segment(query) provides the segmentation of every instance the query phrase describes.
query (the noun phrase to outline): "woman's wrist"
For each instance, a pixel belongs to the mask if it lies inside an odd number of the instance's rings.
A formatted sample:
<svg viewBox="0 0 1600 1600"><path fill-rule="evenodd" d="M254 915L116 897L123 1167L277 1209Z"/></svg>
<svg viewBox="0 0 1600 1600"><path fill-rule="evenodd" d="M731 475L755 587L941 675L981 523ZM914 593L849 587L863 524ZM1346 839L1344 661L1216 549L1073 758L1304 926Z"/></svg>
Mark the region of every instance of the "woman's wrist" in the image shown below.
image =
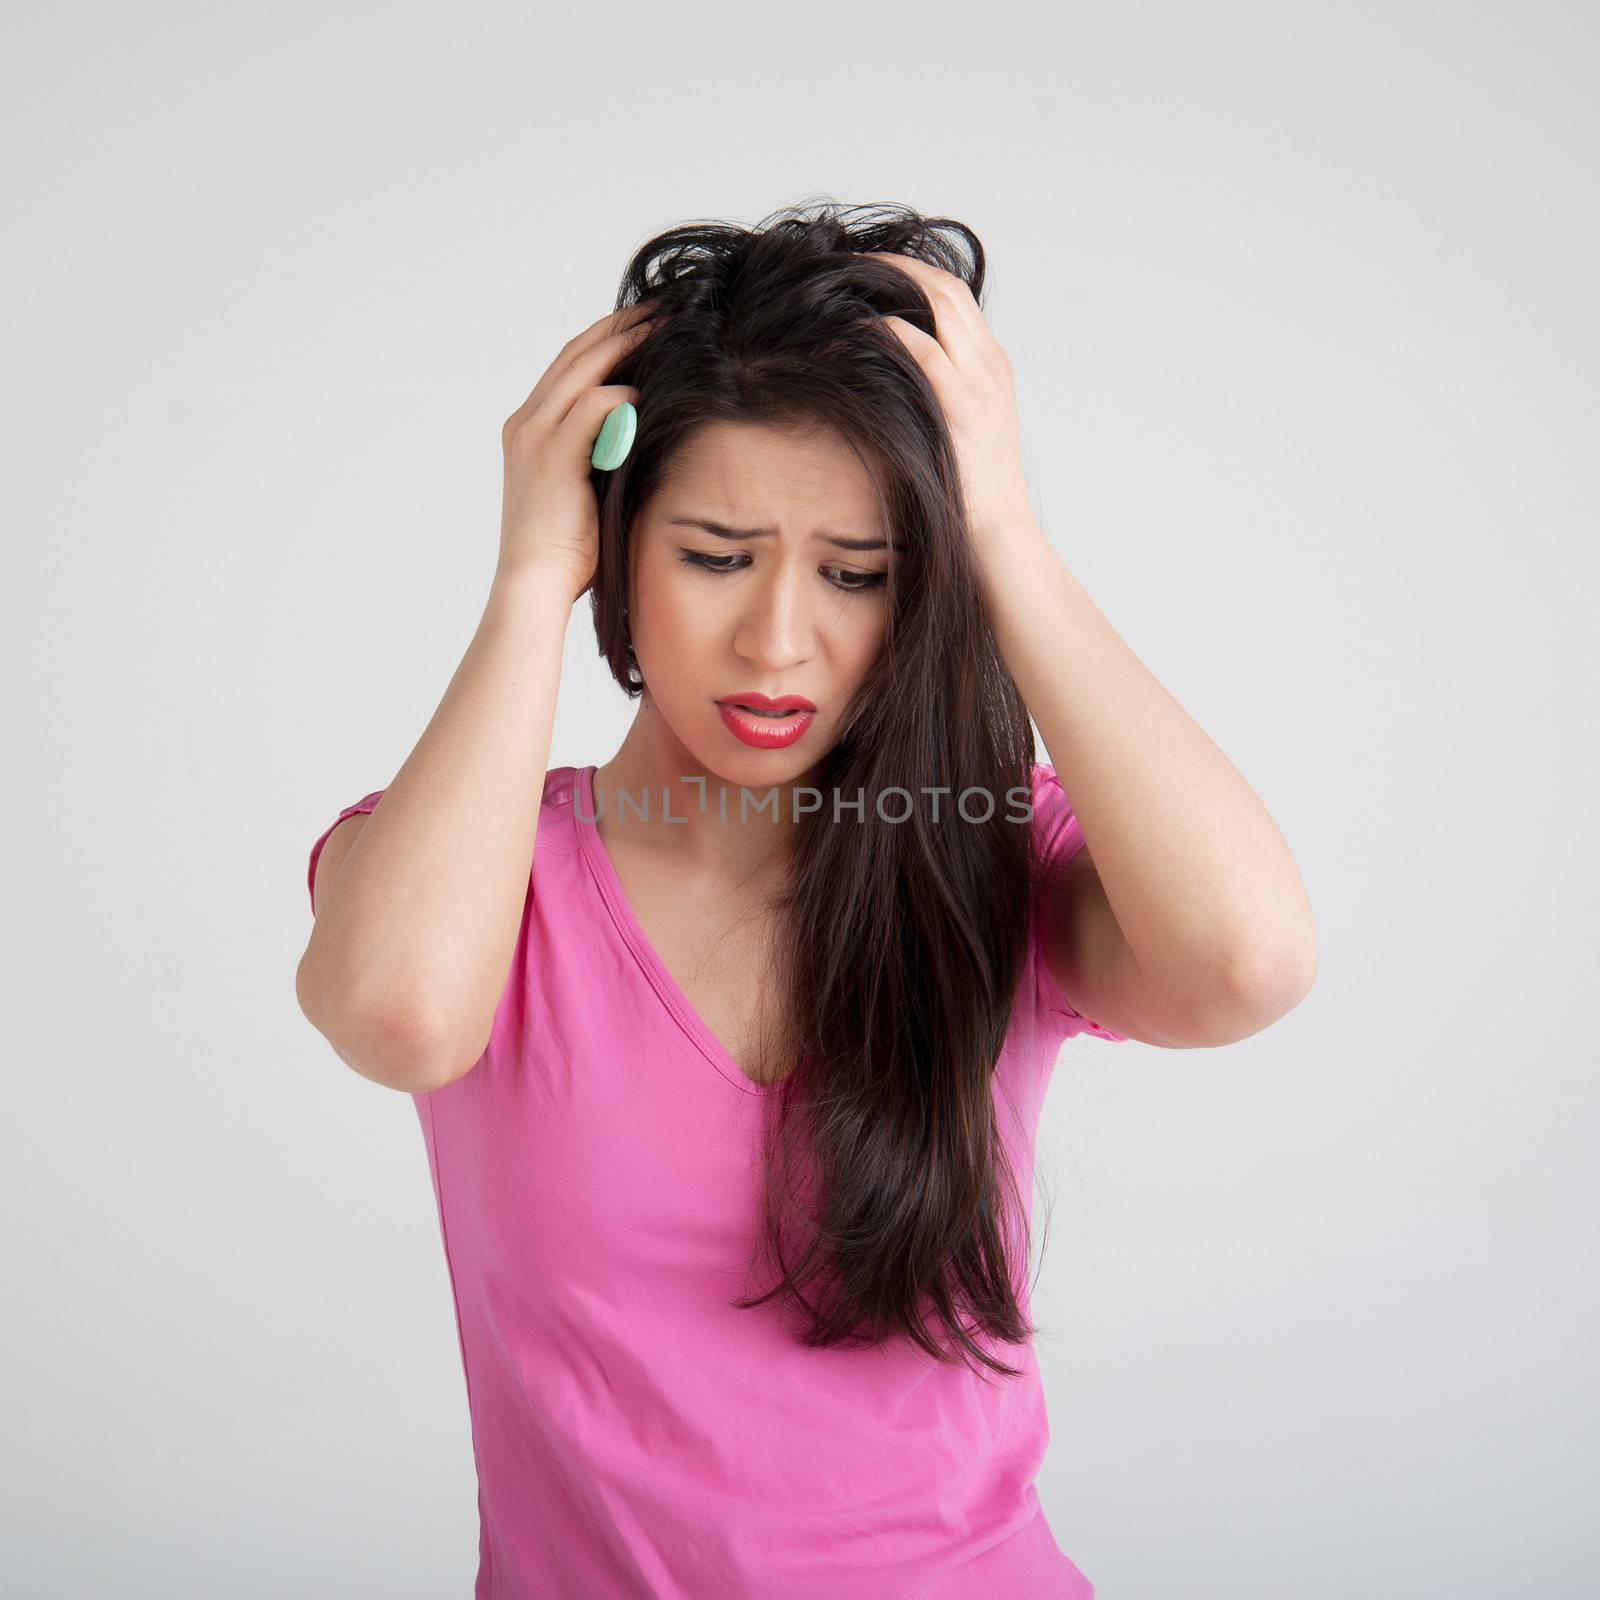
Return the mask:
<svg viewBox="0 0 1600 1600"><path fill-rule="evenodd" d="M588 588L588 580L581 580L568 568L549 560L533 559L513 565L502 563L497 566L491 586L491 604L498 602L516 609L561 605L564 616Z"/></svg>

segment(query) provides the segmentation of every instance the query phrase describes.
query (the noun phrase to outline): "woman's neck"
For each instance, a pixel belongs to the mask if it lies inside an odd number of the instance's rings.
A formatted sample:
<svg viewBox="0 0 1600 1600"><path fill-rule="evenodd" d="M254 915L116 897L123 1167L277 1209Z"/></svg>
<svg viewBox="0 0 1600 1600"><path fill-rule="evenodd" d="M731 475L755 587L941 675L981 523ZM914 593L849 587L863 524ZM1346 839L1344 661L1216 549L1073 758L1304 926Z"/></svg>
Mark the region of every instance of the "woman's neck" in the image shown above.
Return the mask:
<svg viewBox="0 0 1600 1600"><path fill-rule="evenodd" d="M741 881L782 874L793 839L794 819L793 791L813 779L809 771L784 784L723 777L690 755L647 699L642 701L621 747L594 774L594 806L601 835L607 842L624 833L631 844L673 856L689 874L710 876L728 872Z"/></svg>

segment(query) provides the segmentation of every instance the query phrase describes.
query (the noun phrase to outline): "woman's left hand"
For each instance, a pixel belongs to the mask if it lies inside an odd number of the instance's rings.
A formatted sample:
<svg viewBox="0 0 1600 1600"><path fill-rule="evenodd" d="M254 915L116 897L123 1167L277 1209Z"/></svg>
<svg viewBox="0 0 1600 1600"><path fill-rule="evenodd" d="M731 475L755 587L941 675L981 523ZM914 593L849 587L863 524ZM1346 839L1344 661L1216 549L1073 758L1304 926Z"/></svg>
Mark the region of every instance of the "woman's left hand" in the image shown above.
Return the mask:
<svg viewBox="0 0 1600 1600"><path fill-rule="evenodd" d="M958 276L915 258L888 252L863 253L905 272L922 288L934 310L938 337L934 338L897 315L884 318L921 366L942 406L955 445L971 531L979 561L986 566L999 542L1017 537L1042 537L1029 503L1021 455L1018 414L1010 359L990 330L967 284Z"/></svg>

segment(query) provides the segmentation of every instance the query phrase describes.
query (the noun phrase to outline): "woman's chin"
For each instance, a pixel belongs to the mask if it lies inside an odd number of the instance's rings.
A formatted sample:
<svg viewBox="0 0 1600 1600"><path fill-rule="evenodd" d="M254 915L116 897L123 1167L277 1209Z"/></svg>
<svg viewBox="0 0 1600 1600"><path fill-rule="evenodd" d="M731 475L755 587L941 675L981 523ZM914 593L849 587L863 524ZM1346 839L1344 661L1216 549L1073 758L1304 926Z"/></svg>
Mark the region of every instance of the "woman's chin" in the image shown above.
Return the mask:
<svg viewBox="0 0 1600 1600"><path fill-rule="evenodd" d="M673 788L684 796L674 805L691 810L700 808L697 783L677 783L676 779L705 777L708 809L716 804L714 794L719 784L729 789L730 816L738 803L738 791L743 786L757 799L771 788L804 783L809 775L819 770L827 750L826 735L812 715L798 738L766 745L750 743L733 731L717 705L712 704L704 721L696 717L692 737L686 737L683 726L656 704L663 726L677 747L681 771L673 773Z"/></svg>
<svg viewBox="0 0 1600 1600"><path fill-rule="evenodd" d="M821 761L809 736L786 747L760 748L747 745L719 726L713 749L698 751L709 784L714 787L719 781L733 791L729 802L737 804L737 790L742 786L758 797L768 789L802 783Z"/></svg>

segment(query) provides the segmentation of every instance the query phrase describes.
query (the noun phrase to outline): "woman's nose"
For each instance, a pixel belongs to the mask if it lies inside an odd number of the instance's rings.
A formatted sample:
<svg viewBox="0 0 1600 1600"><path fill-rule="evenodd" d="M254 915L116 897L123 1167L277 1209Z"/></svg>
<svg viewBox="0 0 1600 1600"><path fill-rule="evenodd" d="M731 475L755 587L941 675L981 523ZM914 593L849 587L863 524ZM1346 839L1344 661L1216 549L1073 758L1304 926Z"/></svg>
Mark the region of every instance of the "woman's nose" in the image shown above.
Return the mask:
<svg viewBox="0 0 1600 1600"><path fill-rule="evenodd" d="M735 650L745 659L774 672L806 660L814 653L818 619L811 614L813 603L805 596L801 583L776 580L753 599L750 609L742 619L734 641Z"/></svg>

